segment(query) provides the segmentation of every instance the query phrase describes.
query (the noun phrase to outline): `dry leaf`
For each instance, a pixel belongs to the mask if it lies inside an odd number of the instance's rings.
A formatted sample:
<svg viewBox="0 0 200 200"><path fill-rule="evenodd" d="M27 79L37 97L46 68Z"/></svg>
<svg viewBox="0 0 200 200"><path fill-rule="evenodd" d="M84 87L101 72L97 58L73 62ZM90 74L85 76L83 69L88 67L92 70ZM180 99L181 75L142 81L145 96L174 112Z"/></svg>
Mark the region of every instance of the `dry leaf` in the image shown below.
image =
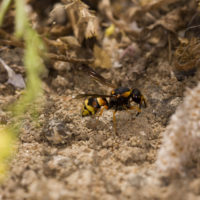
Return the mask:
<svg viewBox="0 0 200 200"><path fill-rule="evenodd" d="M149 30L151 30L155 28L155 27L160 25L166 29L172 32L175 32L176 34L176 31L179 27L183 25L184 22L181 19L181 11L185 8L178 8L176 9L175 9L170 12L166 15L160 19L156 21L157 22L153 24L148 27Z"/></svg>
<svg viewBox="0 0 200 200"><path fill-rule="evenodd" d="M81 46L77 39L73 36L64 36L66 37L61 37L59 38L62 42L66 43L69 47L78 48L76 47L81 47Z"/></svg>
<svg viewBox="0 0 200 200"><path fill-rule="evenodd" d="M95 44L94 49L95 65L96 66L103 68L111 68L112 65L111 58L108 53L108 52L104 50L96 45Z"/></svg>
<svg viewBox="0 0 200 200"><path fill-rule="evenodd" d="M112 8L110 0L102 0L99 4L99 9L102 13L106 15L107 17L115 26L116 27L123 32L126 32L133 35L133 36L137 37L139 36L138 32L137 32L132 29L131 28L131 24L127 24L127 22L123 19L122 18L116 19L113 14L112 12Z"/></svg>
<svg viewBox="0 0 200 200"><path fill-rule="evenodd" d="M76 37L81 44L83 40L84 40L84 38L98 37L99 33L99 23L97 18L92 11L89 10L88 6L79 0L74 0L73 2L63 1L65 3L65 7L66 11L71 23L75 37Z"/></svg>
<svg viewBox="0 0 200 200"><path fill-rule="evenodd" d="M189 42L190 41L186 38L180 37L178 37L179 42L182 44L183 44L187 45Z"/></svg>
<svg viewBox="0 0 200 200"><path fill-rule="evenodd" d="M165 6L169 6L168 5L179 1L181 0L166 0L168 1L164 0L140 0L140 3L144 10L145 8L146 12L147 10L158 9L161 7Z"/></svg>
<svg viewBox="0 0 200 200"><path fill-rule="evenodd" d="M198 39L196 38L192 38L188 43L184 40L176 50L174 56L174 70L175 74L178 79L178 80L182 80L182 76L194 75L196 69L200 67L199 52L200 54L200 43Z"/></svg>
<svg viewBox="0 0 200 200"><path fill-rule="evenodd" d="M96 17L93 17L91 16L89 21L88 22L85 33L85 38L91 38L95 36L96 37L98 37L98 21Z"/></svg>

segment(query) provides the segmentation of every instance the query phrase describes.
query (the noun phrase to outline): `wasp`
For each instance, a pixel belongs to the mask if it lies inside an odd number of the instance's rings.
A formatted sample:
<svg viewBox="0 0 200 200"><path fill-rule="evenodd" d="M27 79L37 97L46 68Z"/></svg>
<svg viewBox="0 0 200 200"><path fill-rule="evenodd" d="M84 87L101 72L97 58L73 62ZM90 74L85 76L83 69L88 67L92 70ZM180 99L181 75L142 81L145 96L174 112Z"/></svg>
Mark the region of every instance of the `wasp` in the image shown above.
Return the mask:
<svg viewBox="0 0 200 200"><path fill-rule="evenodd" d="M141 93L139 89L135 88L131 89L127 87L117 87L109 82L109 81L96 72L88 66L84 65L84 70L88 72L91 77L100 83L107 86L112 88L114 90L112 90L110 95L99 94L93 93L86 93L77 95L76 98L88 97L84 100L83 106L81 112L82 116L94 115L100 110L99 116L101 116L103 112L104 109L112 109L113 111L113 121L115 132L116 133L117 133L116 128L116 112L122 110L131 110L135 109L137 110L137 114L138 116L141 111L142 106L146 107L147 105L146 100L142 93ZM135 102L139 106L135 106L131 105L131 102Z"/></svg>

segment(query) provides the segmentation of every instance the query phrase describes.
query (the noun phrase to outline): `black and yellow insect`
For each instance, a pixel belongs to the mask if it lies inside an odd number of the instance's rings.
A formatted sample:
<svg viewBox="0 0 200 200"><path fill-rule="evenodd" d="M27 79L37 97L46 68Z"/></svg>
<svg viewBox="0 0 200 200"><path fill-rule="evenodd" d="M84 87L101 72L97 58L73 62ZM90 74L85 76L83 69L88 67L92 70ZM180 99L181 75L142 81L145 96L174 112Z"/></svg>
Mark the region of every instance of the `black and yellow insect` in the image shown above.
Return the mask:
<svg viewBox="0 0 200 200"><path fill-rule="evenodd" d="M98 110L102 107L108 109L108 103L106 99L107 98L97 97L98 98L94 97L90 97L86 99L85 99L81 113L83 117L85 116L92 115L96 114ZM103 108L102 111L103 113Z"/></svg>
<svg viewBox="0 0 200 200"><path fill-rule="evenodd" d="M84 70L86 70L89 74L92 77L99 82L112 88L114 88L113 89L110 95L95 94L86 93L77 95L77 98L84 97L89 97L85 99L83 107L81 113L82 111L82 116L94 115L95 114L100 110L101 110L99 115L101 115L104 109L110 109L114 110L113 113L113 120L115 132L116 132L116 119L115 115L117 111L122 110L131 110L136 109L137 111L137 115L141 112L141 108L143 104L145 108L146 106L146 100L138 88L131 89L127 87L117 87L104 78L93 70L87 66L84 66ZM131 105L131 102L134 102L140 106L135 106ZM108 100L105 98L109 98Z"/></svg>

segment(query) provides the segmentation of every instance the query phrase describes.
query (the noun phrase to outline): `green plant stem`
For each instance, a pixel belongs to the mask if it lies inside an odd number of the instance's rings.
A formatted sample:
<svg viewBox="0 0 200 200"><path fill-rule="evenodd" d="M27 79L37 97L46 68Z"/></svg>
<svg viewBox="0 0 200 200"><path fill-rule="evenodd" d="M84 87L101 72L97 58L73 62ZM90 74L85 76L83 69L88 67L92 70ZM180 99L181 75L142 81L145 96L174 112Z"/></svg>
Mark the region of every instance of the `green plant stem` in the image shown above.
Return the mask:
<svg viewBox="0 0 200 200"><path fill-rule="evenodd" d="M3 0L2 4L1 2L0 13L0 26L2 26L4 16L9 7L10 3L11 5L12 0Z"/></svg>

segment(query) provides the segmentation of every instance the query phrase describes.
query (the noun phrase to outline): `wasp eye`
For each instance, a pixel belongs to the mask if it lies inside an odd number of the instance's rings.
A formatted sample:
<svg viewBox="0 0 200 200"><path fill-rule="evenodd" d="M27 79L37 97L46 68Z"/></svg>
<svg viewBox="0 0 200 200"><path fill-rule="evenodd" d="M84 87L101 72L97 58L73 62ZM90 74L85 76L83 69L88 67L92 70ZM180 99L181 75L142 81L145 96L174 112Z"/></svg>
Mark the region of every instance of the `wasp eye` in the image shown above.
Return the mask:
<svg viewBox="0 0 200 200"><path fill-rule="evenodd" d="M132 93L134 97L136 97L141 96L141 92L137 89L133 89Z"/></svg>

